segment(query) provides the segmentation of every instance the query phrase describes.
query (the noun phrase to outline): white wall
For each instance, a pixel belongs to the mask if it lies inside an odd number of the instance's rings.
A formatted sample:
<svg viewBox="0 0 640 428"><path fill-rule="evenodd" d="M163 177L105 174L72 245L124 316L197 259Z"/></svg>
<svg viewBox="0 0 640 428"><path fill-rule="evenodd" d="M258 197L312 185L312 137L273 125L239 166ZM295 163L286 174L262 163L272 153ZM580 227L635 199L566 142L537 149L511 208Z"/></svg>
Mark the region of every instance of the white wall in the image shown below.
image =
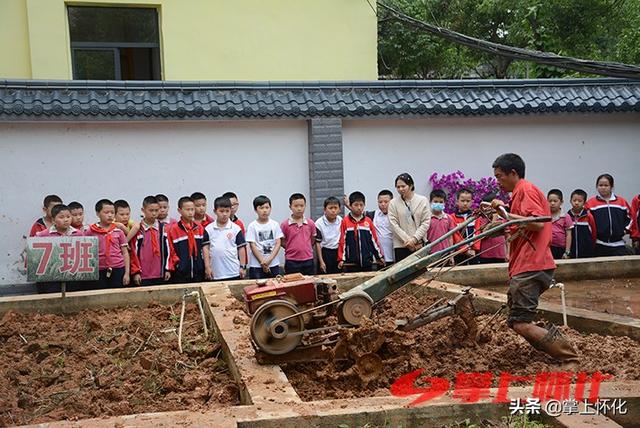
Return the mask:
<svg viewBox="0 0 640 428"><path fill-rule="evenodd" d="M270 121L255 122L236 121L228 122L120 123L57 124L29 123L0 124L1 171L0 176L0 285L25 282L21 257L25 236L34 220L41 215L42 198L47 194L58 194L66 203L78 199L85 207L85 220L95 220L93 206L99 198L126 199L132 207L132 218L137 218L143 197L149 194L165 193L170 199L172 217L177 217L176 204L178 198L196 191L204 192L208 196L211 213L214 197L230 190L236 192L240 199L239 215L247 224L255 218L251 200L259 194L267 194L272 200L272 217L279 221L289 216L288 197L293 192L309 193L307 137L306 121Z"/></svg>
<svg viewBox="0 0 640 428"><path fill-rule="evenodd" d="M93 220L93 204L100 198L127 199L136 215L142 199L147 194L166 193L171 201L171 215L176 216L176 198L197 191L206 192L211 204L216 195L232 189L240 196L240 217L247 223L254 218L251 202L254 196L265 193L273 200L273 219L282 220L288 216L288 196L294 192L309 193L307 121L235 121L230 122L71 123L0 123L0 285L25 282L21 257L25 236L34 220L39 216L43 195L57 193L67 202L77 200L84 204L88 222ZM557 186L568 195L577 186L593 195L596 175L607 171L616 178L616 192L628 198L640 192L640 114L602 114L510 117L440 118L394 120L343 120L345 191L361 190L368 196L368 208L375 208L375 197L382 188L393 189L393 179L401 172L410 172L416 181L418 193L426 194L430 189L427 181L431 172L447 173L460 169L470 178L492 175L491 163L499 154L512 151L522 155L527 165L526 175L544 191Z"/></svg>
<svg viewBox="0 0 640 428"><path fill-rule="evenodd" d="M565 195L565 208L569 208L568 197L575 188L583 188L591 196L595 191L595 179L601 172L614 175L616 192L629 199L640 192L640 114L602 114L597 115L568 115L511 117L438 118L395 120L344 120L343 129L345 188L346 193L356 190L363 191L367 197L367 206L372 209L376 206L375 199L378 191L387 188L394 191L394 178L401 172L409 172L416 182L416 191L424 195L429 193L428 177L434 172L441 174L461 170L468 177L476 179L494 174L490 164L502 153L513 152L520 154L526 162L526 176L545 192L554 187L560 188Z"/></svg>

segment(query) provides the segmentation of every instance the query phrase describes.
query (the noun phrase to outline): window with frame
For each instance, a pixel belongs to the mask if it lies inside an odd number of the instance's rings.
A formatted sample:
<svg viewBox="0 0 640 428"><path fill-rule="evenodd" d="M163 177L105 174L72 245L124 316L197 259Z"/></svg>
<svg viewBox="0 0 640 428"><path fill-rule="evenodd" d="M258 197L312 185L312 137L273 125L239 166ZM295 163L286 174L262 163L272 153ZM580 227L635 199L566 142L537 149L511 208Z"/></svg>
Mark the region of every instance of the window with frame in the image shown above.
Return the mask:
<svg viewBox="0 0 640 428"><path fill-rule="evenodd" d="M152 8L109 7L67 6L68 13L73 71L73 79L84 80L161 80L159 35L157 10Z"/></svg>

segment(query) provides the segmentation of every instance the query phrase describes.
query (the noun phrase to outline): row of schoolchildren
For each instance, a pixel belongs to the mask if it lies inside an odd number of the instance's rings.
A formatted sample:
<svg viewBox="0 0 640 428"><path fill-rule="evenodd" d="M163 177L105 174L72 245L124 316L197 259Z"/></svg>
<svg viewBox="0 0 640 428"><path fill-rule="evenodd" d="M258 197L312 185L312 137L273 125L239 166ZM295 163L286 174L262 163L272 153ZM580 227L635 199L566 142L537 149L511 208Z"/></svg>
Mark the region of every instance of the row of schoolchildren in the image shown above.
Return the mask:
<svg viewBox="0 0 640 428"><path fill-rule="evenodd" d="M63 206L60 198L54 195L46 196L43 206L44 217L36 221L29 236L49 236L79 234L97 236L100 242L100 281L96 286L102 288L129 284L132 277L134 284L155 284L172 279L176 282L231 279L272 277L280 273L278 255L281 246L285 248L285 273L315 274L314 246L318 261L318 273L370 270L376 265L388 265L394 262L393 234L388 215L388 206L394 194L385 189L378 194L378 210L365 212L365 196L360 192L354 192L343 201L350 211L344 219L340 217L341 206L338 198L328 198L324 204L324 215L315 222L305 217L306 201L302 194L292 194L289 200L291 216L280 224L270 219L271 201L265 196L259 196L252 202L258 218L246 228L237 217L238 197L230 191L214 201L215 219L206 213L207 203L205 195L197 192L188 197L180 198L178 204L179 220L170 219L168 199L165 195L150 196L144 199L142 208L143 218L139 224L130 219L130 206L124 201L101 200L95 206L100 222L85 226L83 206L76 202ZM562 211L563 193L556 189L549 191L548 199L553 219L552 251L555 258L584 257L628 254L622 238L629 229L636 249L640 240L638 228L640 196L634 197L631 208L625 200L613 193L613 177L605 173L596 180L598 195L588 200L585 192L577 188L571 195L571 209L564 215ZM470 208L473 197L472 191L462 190L456 194L456 211L450 215L444 213L445 192L437 189L430 194L431 218L424 242L432 242L465 220L472 212ZM508 250L504 236L494 236L477 242L456 258L457 262L483 263L502 262L508 259ZM482 230L489 220L481 218L450 239L433 248L435 252Z"/></svg>
<svg viewBox="0 0 640 428"><path fill-rule="evenodd" d="M564 214L562 210L563 194L559 189L549 190L547 197L552 219L552 233L551 250L555 259L579 258L628 255L634 252L626 246L623 237L629 233L636 254L640 254L640 195L636 195L632 200L631 205L623 198L613 192L614 178L609 174L601 174L596 181L597 194L589 199L585 190L577 189L570 194L570 209ZM433 190L430 195L432 217L426 236L426 242L431 242L464 221L472 212L470 208L473 197L472 191L463 189L456 193L456 210L449 217L442 212L447 194L441 190ZM477 241L469 250L455 258L457 263L491 263L508 261L508 247L504 236L496 236ZM480 232L489 221L504 221L495 213L492 219L481 217L447 242L447 240L433 249L438 250Z"/></svg>
<svg viewBox="0 0 640 428"><path fill-rule="evenodd" d="M278 254L281 247L285 247L285 272L293 273L315 274L314 247L318 250L321 272L336 272L341 269L356 270L356 263L370 269L369 256L376 256L382 265L382 255L372 226L367 240L360 232L361 241L368 243L368 256L360 257L355 252L364 248L354 242L359 233L352 230L340 239L339 199L329 198L325 204L326 217L317 229L313 220L305 218L306 202L304 195L298 193L291 195L289 201L291 216L280 224L270 218L271 202L267 196L258 196L252 202L258 218L246 227L235 214L238 206L238 197L230 192L214 200L215 218L206 213L207 202L204 194L196 193L178 199L179 220L169 218L168 198L164 195L148 196L142 202L142 220L138 223L132 221L130 205L122 200L114 202L103 198L94 205L98 222L85 226L83 205L75 201L65 206L57 195L48 195L43 202L44 217L37 219L31 228L30 236L46 237L84 235L97 237L99 244L99 282L69 289L108 288L131 284L152 285L171 280L175 282L195 282L207 279L228 280L243 278L247 275L252 278L274 277L280 274ZM356 191L351 195L352 215L356 217L364 212L364 195ZM39 290L44 292L59 291L59 284L39 284ZM337 248L340 241L345 243L340 253ZM338 258L344 255L344 261L338 264ZM393 196L388 192L388 200Z"/></svg>
<svg viewBox="0 0 640 428"><path fill-rule="evenodd" d="M246 265L246 252L236 250L244 245L243 223L234 215L237 208L237 197L231 193L216 199L215 204L216 220L206 213L207 202L204 194L197 192L192 195L183 197L178 202L179 220L169 218L169 200L165 195L147 196L142 203L142 220L138 223L132 220L130 206L124 199L113 202L104 198L94 205L99 222L84 225L84 207L76 201L64 206L60 197L53 195L46 196L43 203L44 216L36 221L30 230L30 236L71 236L76 235L97 236L99 244L99 280L93 284L84 284L75 288L108 288L128 285L132 282L137 285L152 285L171 280L175 282L189 282L207 279L235 279L245 275L240 266ZM59 283L38 284L38 290L44 292L59 291ZM226 264L222 255L229 252L232 245L237 267Z"/></svg>
<svg viewBox="0 0 640 428"><path fill-rule="evenodd" d="M570 203L571 207L566 213L562 214L563 194L559 189L553 189L547 194L552 216L552 237L551 248L554 258L576 258L629 255L633 253L640 254L640 195L634 196L630 205L623 197L614 193L614 178L609 174L602 174L596 178L596 195L587 199L587 193L581 189L574 190L570 196ZM630 237L633 249L627 248L624 238L627 233Z"/></svg>
<svg viewBox="0 0 640 428"><path fill-rule="evenodd" d="M206 213L207 202L204 193L195 193L178 201L179 220L170 219L168 199L165 195L147 196L142 203L142 219L139 224L132 220L130 206L123 200L112 202L103 198L95 204L98 223L84 225L84 208L77 201L65 206L60 198L54 195L46 196L43 205L44 216L34 223L29 236L58 236L75 235L96 236L99 241L99 281L91 286L85 284L82 288L109 288L130 284L152 285L167 281L180 282L239 279L245 276L248 256L248 277L253 278L273 277L280 273L278 254L281 247L285 247L285 273L315 274L314 248L318 258L318 273L329 273L361 271L394 263L393 237L387 209L394 194L384 189L378 196L378 210L365 212L365 196L360 192L353 192L344 202L351 212L343 219L339 214L342 206L337 198L331 197L324 201L324 215L315 222L305 217L306 198L297 192L288 199L292 215L280 224L270 219L271 203L267 196L258 196L252 202L258 218L246 228L236 215L239 199L230 191L214 201L215 219ZM438 209L446 197L443 191L432 192L433 223L426 238L432 242L449 229L438 221L450 218ZM471 195L461 193L458 197L460 207L470 205ZM58 284L40 284L41 291L58 291ZM447 245L443 242L435 251Z"/></svg>
<svg viewBox="0 0 640 428"><path fill-rule="evenodd" d="M354 224L364 219L364 194L355 191L350 197L351 214L343 221L338 214L341 208L338 198L330 198L325 201L325 215L316 223L305 217L306 201L304 195L297 193L288 198L292 216L280 223L270 219L271 203L268 197L260 195L252 202L258 218L246 227L235 214L238 206L238 197L230 192L214 200L215 218L206 213L207 201L204 194L198 193L178 199L179 220L170 219L168 198L164 195L148 196L142 202L142 220L138 223L132 221L130 205L124 199L113 202L103 199L94 204L98 222L84 225L84 207L76 201L65 206L59 196L49 195L43 201L44 216L35 221L29 236L47 237L84 235L97 237L99 244L99 279L95 284L71 285L68 289L112 288L133 283L137 285L152 285L171 280L175 282L196 282L206 280L234 280L248 276L256 279L280 275L278 255L281 247L285 247L285 273L315 274L314 246L318 254L320 274L342 271L370 270L374 259L384 265L383 253L378 244L375 228L367 216L365 222L367 231L347 226L348 219L355 219ZM378 227L382 228L380 221L386 217L386 206L392 197L391 191L384 191L379 198L380 211L376 219ZM37 284L41 292L59 291L59 283ZM383 238L385 243L391 242L388 222Z"/></svg>

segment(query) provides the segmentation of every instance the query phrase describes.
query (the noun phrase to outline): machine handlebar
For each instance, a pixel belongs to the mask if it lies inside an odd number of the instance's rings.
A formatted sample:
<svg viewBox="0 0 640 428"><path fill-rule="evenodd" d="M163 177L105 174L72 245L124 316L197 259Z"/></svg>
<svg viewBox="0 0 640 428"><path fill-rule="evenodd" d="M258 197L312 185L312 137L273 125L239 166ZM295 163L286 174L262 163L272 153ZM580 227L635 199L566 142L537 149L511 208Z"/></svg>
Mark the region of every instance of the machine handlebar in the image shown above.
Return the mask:
<svg viewBox="0 0 640 428"><path fill-rule="evenodd" d="M450 231L391 267L350 290L340 295L341 301L356 294L366 293L376 302L402 287L428 270L430 265L447 257L452 253L469 244L495 234L495 233L511 227L518 226L522 227L532 223L551 222L551 216L530 217L505 221L486 231L476 234L440 251L430 254L432 248L466 227L477 219L476 215L469 216L466 220Z"/></svg>

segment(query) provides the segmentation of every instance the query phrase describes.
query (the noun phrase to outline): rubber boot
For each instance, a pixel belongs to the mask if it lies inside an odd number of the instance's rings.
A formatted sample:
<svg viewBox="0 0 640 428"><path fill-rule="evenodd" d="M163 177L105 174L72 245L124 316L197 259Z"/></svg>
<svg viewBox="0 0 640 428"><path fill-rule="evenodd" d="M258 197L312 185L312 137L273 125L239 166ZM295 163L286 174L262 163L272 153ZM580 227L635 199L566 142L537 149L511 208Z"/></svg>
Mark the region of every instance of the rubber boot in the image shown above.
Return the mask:
<svg viewBox="0 0 640 428"><path fill-rule="evenodd" d="M569 369L573 368L577 365L579 358L574 348L565 335L555 325L551 325L548 329L548 333L540 340L537 342L532 344L536 349L546 353L561 362L563 368Z"/></svg>

